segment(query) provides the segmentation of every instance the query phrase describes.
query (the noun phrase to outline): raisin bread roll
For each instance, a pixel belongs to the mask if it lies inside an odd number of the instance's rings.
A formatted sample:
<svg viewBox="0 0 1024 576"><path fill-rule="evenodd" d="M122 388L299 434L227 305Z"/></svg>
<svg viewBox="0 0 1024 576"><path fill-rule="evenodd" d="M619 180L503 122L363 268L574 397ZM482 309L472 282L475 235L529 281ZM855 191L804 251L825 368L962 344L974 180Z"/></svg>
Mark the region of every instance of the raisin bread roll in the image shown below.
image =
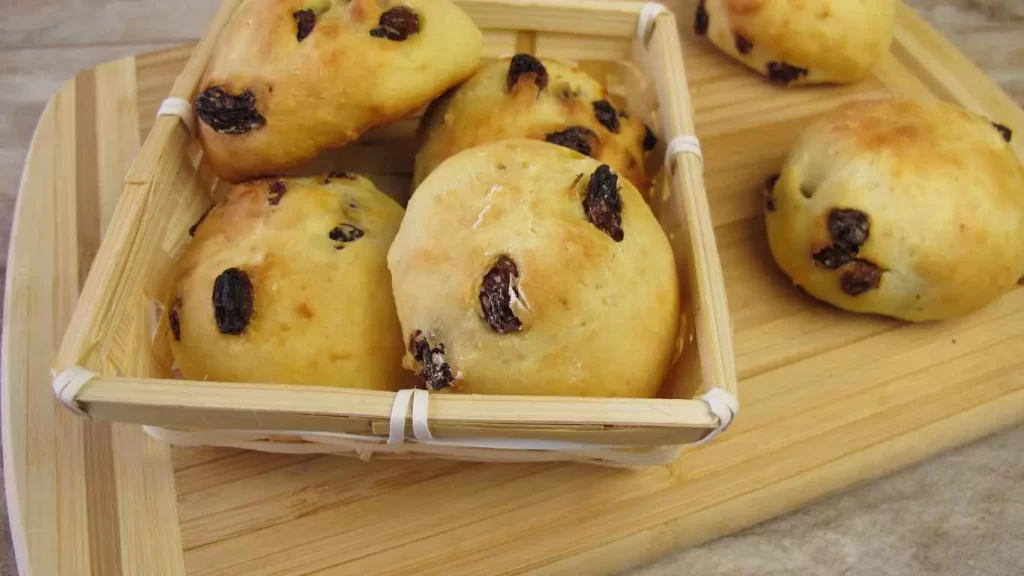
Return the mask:
<svg viewBox="0 0 1024 576"><path fill-rule="evenodd" d="M778 178L769 179L766 206L766 227L771 250L781 269L809 294L847 310L882 314L911 321L935 320L959 316L981 308L1015 286L1024 275L1024 171L1009 145L1010 131L979 116L943 103L902 100L879 100L850 103L824 116L801 136Z"/></svg>
<svg viewBox="0 0 1024 576"><path fill-rule="evenodd" d="M257 180L238 185L193 228L194 236L178 263L169 297L165 305L171 349L178 368L187 379L318 385L388 390L408 385L401 363L404 345L390 291L391 279L386 267L386 253L404 213L401 207L363 178L337 173L329 177Z"/></svg>
<svg viewBox="0 0 1024 576"><path fill-rule="evenodd" d="M479 63L482 35L466 14L448 0L244 0L225 27L194 100L201 144L216 174L234 183L255 176L281 173L317 156L320 152L352 142L366 129L406 117L470 75Z"/></svg>
<svg viewBox="0 0 1024 576"><path fill-rule="evenodd" d="M706 34L715 45L727 54L780 85L856 82L867 77L873 67L887 54L892 40L895 16L895 0L804 0L797 2L786 0L699 0L694 28L699 36Z"/></svg>
<svg viewBox="0 0 1024 576"><path fill-rule="evenodd" d="M526 54L518 54L513 57L500 59L482 67L464 84L430 106L421 124L422 145L415 162L414 185L418 185L441 162L462 150L493 141L518 138L544 140L564 146L608 164L646 194L648 182L644 172L644 153L656 144L655 136L641 121L613 105L606 90L594 78L575 68L551 59L538 59Z"/></svg>
<svg viewBox="0 0 1024 576"><path fill-rule="evenodd" d="M423 183L409 202L407 214L388 255L397 309L407 343L406 366L420 375L427 389L486 394L645 397L655 396L673 357L680 311L678 281L672 249L661 227L634 186L605 165L564 147L533 140L508 140L466 150L444 161Z"/></svg>

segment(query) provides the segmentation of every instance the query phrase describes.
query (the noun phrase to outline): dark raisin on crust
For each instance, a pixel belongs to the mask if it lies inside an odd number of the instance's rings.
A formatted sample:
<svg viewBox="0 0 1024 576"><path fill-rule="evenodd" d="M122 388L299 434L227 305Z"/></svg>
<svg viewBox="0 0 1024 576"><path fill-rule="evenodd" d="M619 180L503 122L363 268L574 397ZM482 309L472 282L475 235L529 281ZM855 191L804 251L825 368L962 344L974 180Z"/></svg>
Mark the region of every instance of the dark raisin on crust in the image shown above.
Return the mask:
<svg viewBox="0 0 1024 576"><path fill-rule="evenodd" d="M780 176L779 174L774 174L766 179L765 184L765 206L767 211L772 212L776 212L776 207L773 192L776 184Z"/></svg>
<svg viewBox="0 0 1024 576"><path fill-rule="evenodd" d="M753 43L749 39L742 35L737 33L735 36L735 45L738 52L743 55L747 55L752 51L753 47Z"/></svg>
<svg viewBox="0 0 1024 576"><path fill-rule="evenodd" d="M590 156L592 152L593 146L597 139L596 134L587 128L579 126L573 126L561 131L550 133L544 138L547 142L559 145L576 151L585 155Z"/></svg>
<svg viewBox="0 0 1024 576"><path fill-rule="evenodd" d="M1008 143L1012 142L1013 131L1008 127L1000 123L992 122L992 124L1001 134L1004 140Z"/></svg>
<svg viewBox="0 0 1024 576"><path fill-rule="evenodd" d="M522 324L515 314L511 307L513 293L518 294L518 289L515 283L519 277L517 265L510 257L502 254L484 276L479 291L479 299L484 320L497 334L505 334L521 330Z"/></svg>
<svg viewBox="0 0 1024 576"><path fill-rule="evenodd" d="M330 240L340 243L335 248L339 250L345 248L344 244L352 242L364 236L365 232L357 226L347 223L343 223L332 229L329 233Z"/></svg>
<svg viewBox="0 0 1024 576"><path fill-rule="evenodd" d="M820 265L829 269L837 269L855 259L859 252L862 245L867 241L870 231L870 222L868 216L862 212L852 209L833 209L829 214L828 226L832 241L831 245L813 254L813 258Z"/></svg>
<svg viewBox="0 0 1024 576"><path fill-rule="evenodd" d="M200 93L196 96L194 104L196 113L203 122L216 132L227 134L244 134L264 126L267 120L256 109L256 98L250 90L244 90L239 95L234 95L227 92L220 86L214 86Z"/></svg>
<svg viewBox="0 0 1024 576"><path fill-rule="evenodd" d="M583 201L583 206L587 219L598 228L604 232L616 242L621 242L624 237L621 215L622 210L621 197L619 193L618 177L607 164L600 165L590 179L587 189L587 193Z"/></svg>
<svg viewBox="0 0 1024 576"><path fill-rule="evenodd" d="M613 133L619 133L619 125L618 116L613 106L606 100L592 101L592 105L595 117L599 123Z"/></svg>
<svg viewBox="0 0 1024 576"><path fill-rule="evenodd" d="M191 237L194 237L197 230L200 225L206 218L212 209L212 206L206 210L194 224L190 227L188 232Z"/></svg>
<svg viewBox="0 0 1024 576"><path fill-rule="evenodd" d="M384 38L394 41L404 41L411 35L418 33L420 29L420 22L418 14L410 8L404 6L400 6L388 10L381 14L378 23L378 27L371 29L370 35L379 38Z"/></svg>
<svg viewBox="0 0 1024 576"><path fill-rule="evenodd" d="M297 25L297 39L300 43L312 32L316 22L316 15L313 10L306 9L294 12L293 15Z"/></svg>
<svg viewBox="0 0 1024 576"><path fill-rule="evenodd" d="M653 149L657 144L658 140L653 131L645 123L644 128L644 136L642 142L642 146L644 151L649 151Z"/></svg>
<svg viewBox="0 0 1024 576"><path fill-rule="evenodd" d="M1023 276L1018 280L1017 284L1021 286L1024 286L1024 276Z"/></svg>
<svg viewBox="0 0 1024 576"><path fill-rule="evenodd" d="M268 201L270 205L277 206L280 202L287 189L283 180L275 180L270 183L268 194Z"/></svg>
<svg viewBox="0 0 1024 576"><path fill-rule="evenodd" d="M242 333L249 323L253 312L253 286L248 276L244 271L237 268L228 268L217 277L214 283L212 296L215 318L219 331L224 334L238 335Z"/></svg>
<svg viewBox="0 0 1024 576"><path fill-rule="evenodd" d="M325 178L324 183L326 184L330 183L333 179L339 179L356 180L356 176L344 171L331 171Z"/></svg>
<svg viewBox="0 0 1024 576"><path fill-rule="evenodd" d="M844 292L851 296L858 296L868 291L879 287L882 274L882 270L874 264L865 260L855 260L848 269L844 271L841 277L841 287Z"/></svg>
<svg viewBox="0 0 1024 576"><path fill-rule="evenodd" d="M517 84L520 78L524 74L534 74L534 83L538 87L538 91L544 90L548 84L549 78L548 72L540 60L528 54L516 54L511 59L507 76L507 87L510 93ZM563 96L563 99L567 99L573 94L569 90L567 95Z"/></svg>
<svg viewBox="0 0 1024 576"><path fill-rule="evenodd" d="M791 65L784 62L772 61L766 65L767 76L770 80L780 85L785 86L808 75L809 71L806 69Z"/></svg>
<svg viewBox="0 0 1024 576"><path fill-rule="evenodd" d="M709 23L709 15L706 8L706 0L700 0L698 3L695 19L694 29L696 34L699 36L703 36L707 34Z"/></svg>
<svg viewBox="0 0 1024 576"><path fill-rule="evenodd" d="M179 315L179 311L182 305L181 299L177 299L172 305L169 314L169 326L176 341L181 341L181 332Z"/></svg>
<svg viewBox="0 0 1024 576"><path fill-rule="evenodd" d="M451 368L447 361L444 343L440 343L435 347L431 347L429 342L420 330L416 330L410 337L408 350L418 365L418 374L424 381L426 389L432 391L437 391L451 386L455 379Z"/></svg>

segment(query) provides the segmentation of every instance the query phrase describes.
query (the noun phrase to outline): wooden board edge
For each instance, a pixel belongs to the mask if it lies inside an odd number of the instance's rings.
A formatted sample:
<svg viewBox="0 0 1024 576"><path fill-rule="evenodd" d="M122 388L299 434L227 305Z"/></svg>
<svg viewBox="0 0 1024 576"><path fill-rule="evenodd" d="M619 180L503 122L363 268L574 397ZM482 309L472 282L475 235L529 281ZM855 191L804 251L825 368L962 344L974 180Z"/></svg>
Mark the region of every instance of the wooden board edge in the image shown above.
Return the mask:
<svg viewBox="0 0 1024 576"><path fill-rule="evenodd" d="M591 568L602 573L615 573L662 559L672 551L697 546L757 525L854 487L885 477L947 451L979 440L1024 422L1024 392L1018 392L974 407L955 416L926 424L922 427L874 445L829 463L691 514L656 528L645 530L556 561L537 570L537 574L562 574ZM875 465L865 476L861 458L867 458ZM770 507L758 509L757 504L771 503Z"/></svg>
<svg viewBox="0 0 1024 576"><path fill-rule="evenodd" d="M975 112L989 115L992 120L1009 126L1024 134L1024 110L960 50L936 30L911 8L901 1L898 6L897 23L892 49L892 53L920 80L941 99L958 104ZM1019 139L1011 145L1020 157L1024 159L1024 144Z"/></svg>

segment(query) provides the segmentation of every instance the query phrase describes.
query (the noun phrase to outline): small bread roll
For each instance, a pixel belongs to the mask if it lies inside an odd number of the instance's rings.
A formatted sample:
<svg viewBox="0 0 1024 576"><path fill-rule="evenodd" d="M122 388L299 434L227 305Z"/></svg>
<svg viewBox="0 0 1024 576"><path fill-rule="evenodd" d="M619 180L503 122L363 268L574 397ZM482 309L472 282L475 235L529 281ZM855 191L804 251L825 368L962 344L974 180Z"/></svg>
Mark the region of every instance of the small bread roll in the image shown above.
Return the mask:
<svg viewBox="0 0 1024 576"><path fill-rule="evenodd" d="M1024 171L1009 145L1010 131L974 114L943 103L902 100L873 100L847 104L822 118L803 133L778 177L769 179L765 213L768 239L774 259L792 281L813 296L847 310L881 314L912 321L952 318L981 308L1015 286L1024 275Z"/></svg>
<svg viewBox="0 0 1024 576"><path fill-rule="evenodd" d="M449 0L244 0L222 32L194 99L199 139L215 173L233 183L261 175L280 174L318 156L323 151L354 141L364 130L408 116L472 74L479 62L483 36L468 16Z"/></svg>
<svg viewBox="0 0 1024 576"><path fill-rule="evenodd" d="M187 379L317 385L388 390L407 384L401 361L404 345L390 291L391 279L386 267L386 254L404 212L401 207L364 178L336 173L328 177L257 180L238 185L193 228L194 236L177 264L169 297L165 304L171 349L179 370Z"/></svg>
<svg viewBox="0 0 1024 576"><path fill-rule="evenodd" d="M500 59L481 67L466 83L432 104L424 116L421 126L422 145L416 157L413 185L417 185L441 162L462 150L493 141L520 138L544 140L570 148L604 163L629 180L644 194L649 183L644 171L644 154L656 145L656 138L640 119L613 105L605 88L591 76L576 68L551 59L538 59L527 54L518 54L512 57Z"/></svg>
<svg viewBox="0 0 1024 576"><path fill-rule="evenodd" d="M674 355L679 317L679 293L674 256L666 235L636 188L605 165L564 147L536 140L508 140L466 150L444 161L422 184L410 201L406 215L388 255L397 309L407 343L406 366L420 375L428 389L487 394L643 397L655 396Z"/></svg>
<svg viewBox="0 0 1024 576"><path fill-rule="evenodd" d="M892 40L895 16L895 0L700 0L695 21L696 32L700 35L706 34L716 46L729 55L780 85L855 82L865 78L876 64L887 54Z"/></svg>

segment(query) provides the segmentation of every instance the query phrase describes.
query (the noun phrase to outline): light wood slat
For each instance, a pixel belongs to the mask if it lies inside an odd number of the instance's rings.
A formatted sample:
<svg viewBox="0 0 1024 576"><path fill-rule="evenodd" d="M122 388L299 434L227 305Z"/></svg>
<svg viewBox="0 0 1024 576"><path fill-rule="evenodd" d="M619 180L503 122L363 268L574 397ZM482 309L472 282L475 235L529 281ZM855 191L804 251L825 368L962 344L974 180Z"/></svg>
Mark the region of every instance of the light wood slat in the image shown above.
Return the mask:
<svg viewBox="0 0 1024 576"><path fill-rule="evenodd" d="M108 485L115 489L117 520L103 527L105 534L118 538L121 574L127 575L148 573L158 568L164 575L184 574L171 455L169 446L154 441L137 426L113 422L106 438L113 464L104 468L109 477L90 481L90 485ZM126 58L97 66L93 72L95 131L94 137L97 189L94 202L98 209L97 226L101 231L106 229L122 191L124 175L141 144L138 120L136 69L134 58ZM96 575L114 573L105 568L93 570ZM118 531L110 529L115 525L120 526Z"/></svg>
<svg viewBox="0 0 1024 576"><path fill-rule="evenodd" d="M12 234L5 300L3 356L3 423L4 465L13 542L21 570L30 575L48 574L69 575L88 573L90 562L84 455L85 423L65 412L54 399L48 385L50 362L77 295L77 243L74 220L74 201L70 205L56 194L57 181L74 172L73 138L74 84L68 82L46 107L34 134L23 176ZM15 338L12 327L23 327Z"/></svg>
<svg viewBox="0 0 1024 576"><path fill-rule="evenodd" d="M457 0L457 4L466 11L479 27L488 29L527 30L558 32L573 30L582 35L595 35L631 38L635 35L636 21L642 5L638 3L607 0L556 0L540 4L532 0Z"/></svg>

